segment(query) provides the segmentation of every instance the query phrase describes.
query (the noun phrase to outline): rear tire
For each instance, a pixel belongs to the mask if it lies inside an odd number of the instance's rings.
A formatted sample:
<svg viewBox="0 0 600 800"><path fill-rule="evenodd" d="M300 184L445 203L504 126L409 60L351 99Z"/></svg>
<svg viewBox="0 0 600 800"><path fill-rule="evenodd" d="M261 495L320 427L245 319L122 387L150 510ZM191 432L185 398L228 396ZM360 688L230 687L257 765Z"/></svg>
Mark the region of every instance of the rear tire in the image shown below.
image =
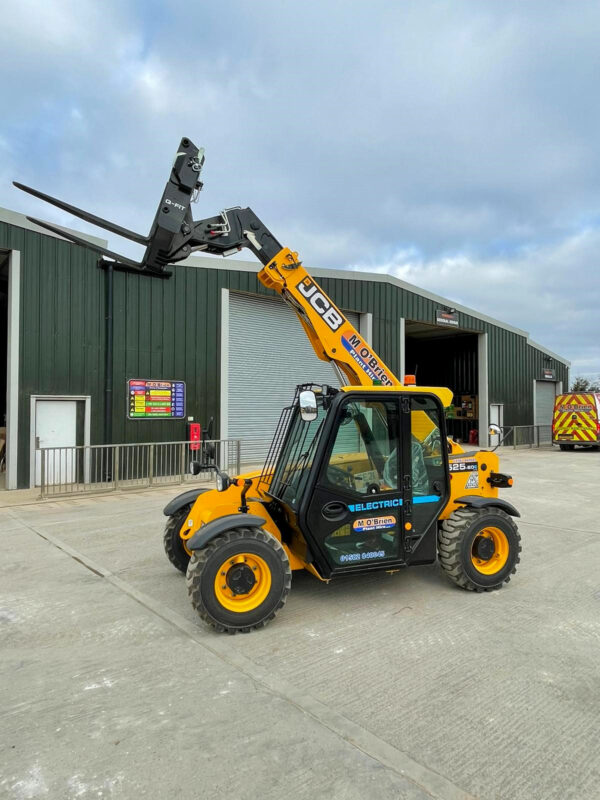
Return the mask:
<svg viewBox="0 0 600 800"><path fill-rule="evenodd" d="M182 507L176 512L168 518L165 528L163 541L165 552L171 564L184 574L186 574L190 556L186 550L179 534L180 529L189 514L193 504L190 503Z"/></svg>
<svg viewBox="0 0 600 800"><path fill-rule="evenodd" d="M218 536L203 549L194 552L188 566L186 579L188 592L192 605L203 620L218 631L227 633L246 632L263 627L272 620L285 603L291 587L291 571L286 553L280 542L264 530L256 528L237 528Z"/></svg>
<svg viewBox="0 0 600 800"><path fill-rule="evenodd" d="M504 583L508 583L520 560L521 542L519 531L512 518L499 508L489 507L481 509L460 508L454 511L449 518L443 521L438 533L438 550L441 566L451 580L463 589L479 592L500 589Z"/></svg>

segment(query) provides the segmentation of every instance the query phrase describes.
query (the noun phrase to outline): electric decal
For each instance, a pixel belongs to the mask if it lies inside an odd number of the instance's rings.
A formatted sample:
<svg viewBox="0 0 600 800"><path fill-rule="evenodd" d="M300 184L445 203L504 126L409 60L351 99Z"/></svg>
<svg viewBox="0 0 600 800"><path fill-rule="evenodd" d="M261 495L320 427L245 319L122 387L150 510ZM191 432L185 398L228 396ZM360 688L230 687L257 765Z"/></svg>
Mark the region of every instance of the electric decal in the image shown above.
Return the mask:
<svg viewBox="0 0 600 800"><path fill-rule="evenodd" d="M392 516L382 516L380 517L369 517L358 519L354 521L352 527L355 532L360 533L390 529L396 527L396 519Z"/></svg>
<svg viewBox="0 0 600 800"><path fill-rule="evenodd" d="M361 338L352 331L345 331L341 337L342 344L354 360L372 380L377 380L381 382L381 385L388 386L394 385L393 381L373 353Z"/></svg>
<svg viewBox="0 0 600 800"><path fill-rule="evenodd" d="M374 511L389 508L396 508L402 506L403 502L401 498L395 498L388 500L374 501L365 503L349 504L348 505L349 510L353 513L367 511Z"/></svg>

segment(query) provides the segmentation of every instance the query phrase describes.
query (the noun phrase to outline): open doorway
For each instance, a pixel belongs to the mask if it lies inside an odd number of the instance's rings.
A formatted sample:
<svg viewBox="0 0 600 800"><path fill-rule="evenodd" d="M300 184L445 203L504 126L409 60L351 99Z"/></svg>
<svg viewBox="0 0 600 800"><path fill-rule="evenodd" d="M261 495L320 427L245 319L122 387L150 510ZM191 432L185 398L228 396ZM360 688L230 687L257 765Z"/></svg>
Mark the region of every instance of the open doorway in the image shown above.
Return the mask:
<svg viewBox="0 0 600 800"><path fill-rule="evenodd" d="M453 404L447 411L447 426L449 435L463 443L478 444L480 414L478 348L478 333L459 330L449 330L445 327L405 320L405 374L416 374L417 384L423 386L446 386L453 392Z"/></svg>

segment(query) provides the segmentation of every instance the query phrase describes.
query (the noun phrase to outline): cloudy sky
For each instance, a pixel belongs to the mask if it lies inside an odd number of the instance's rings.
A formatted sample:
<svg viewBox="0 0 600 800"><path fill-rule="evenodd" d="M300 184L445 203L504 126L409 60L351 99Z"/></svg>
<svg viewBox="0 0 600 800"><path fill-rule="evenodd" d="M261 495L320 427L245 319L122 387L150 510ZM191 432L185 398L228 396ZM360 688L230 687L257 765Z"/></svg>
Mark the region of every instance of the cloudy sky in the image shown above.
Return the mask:
<svg viewBox="0 0 600 800"><path fill-rule="evenodd" d="M11 188L10 181L16 178L125 225L147 232L177 145L183 135L206 147L205 188L194 215L206 217L227 206L250 205L285 244L299 251L306 265L386 272L529 331L533 339L573 361L573 374L600 375L600 110L597 85L600 72L600 5L596 2L455 2L355 0L258 0L188 3L151 0L21 0L4 13L1 28L0 205L85 230L85 225Z"/></svg>

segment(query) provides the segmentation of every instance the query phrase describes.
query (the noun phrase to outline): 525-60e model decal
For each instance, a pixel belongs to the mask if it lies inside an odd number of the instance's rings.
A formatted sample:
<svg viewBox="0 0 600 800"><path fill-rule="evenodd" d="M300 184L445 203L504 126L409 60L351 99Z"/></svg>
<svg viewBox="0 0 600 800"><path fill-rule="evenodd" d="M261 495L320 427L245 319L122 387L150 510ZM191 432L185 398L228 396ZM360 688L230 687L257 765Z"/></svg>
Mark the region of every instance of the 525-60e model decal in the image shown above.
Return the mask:
<svg viewBox="0 0 600 800"><path fill-rule="evenodd" d="M478 466L477 462L474 458L473 460L449 461L449 468L450 472L478 471Z"/></svg>

